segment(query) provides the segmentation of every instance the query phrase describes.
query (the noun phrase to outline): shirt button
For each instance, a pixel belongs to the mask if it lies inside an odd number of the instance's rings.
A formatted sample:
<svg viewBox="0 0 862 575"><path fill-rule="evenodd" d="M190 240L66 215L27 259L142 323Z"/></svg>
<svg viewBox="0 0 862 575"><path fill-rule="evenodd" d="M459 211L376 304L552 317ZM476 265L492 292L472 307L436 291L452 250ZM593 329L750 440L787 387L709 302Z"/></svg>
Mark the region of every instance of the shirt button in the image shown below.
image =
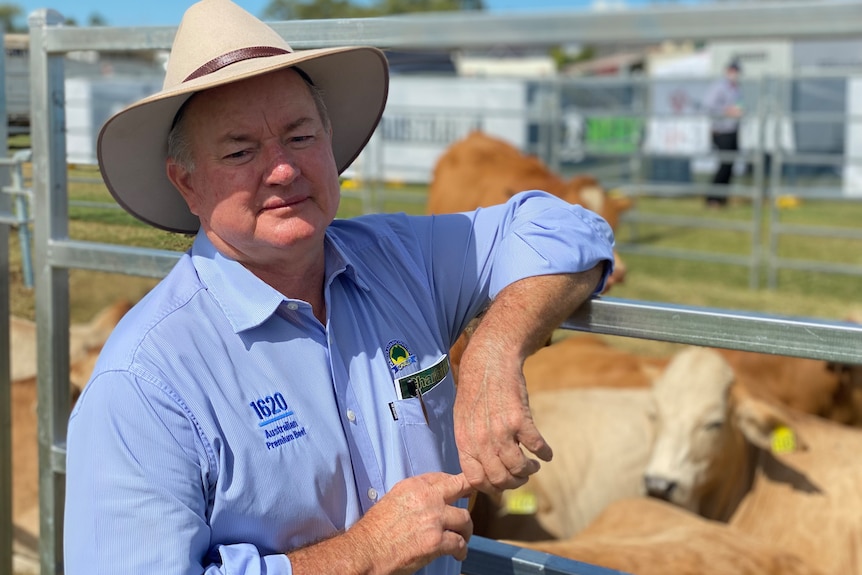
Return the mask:
<svg viewBox="0 0 862 575"><path fill-rule="evenodd" d="M299 306L297 303L293 302L290 302L287 304L287 308L292 311L293 311L297 310Z"/></svg>
<svg viewBox="0 0 862 575"><path fill-rule="evenodd" d="M367 492L368 498L373 501L377 500L378 495L377 491L373 488L369 488Z"/></svg>
<svg viewBox="0 0 862 575"><path fill-rule="evenodd" d="M355 413L352 409L348 409L347 412L347 417L350 422L354 422L356 419Z"/></svg>

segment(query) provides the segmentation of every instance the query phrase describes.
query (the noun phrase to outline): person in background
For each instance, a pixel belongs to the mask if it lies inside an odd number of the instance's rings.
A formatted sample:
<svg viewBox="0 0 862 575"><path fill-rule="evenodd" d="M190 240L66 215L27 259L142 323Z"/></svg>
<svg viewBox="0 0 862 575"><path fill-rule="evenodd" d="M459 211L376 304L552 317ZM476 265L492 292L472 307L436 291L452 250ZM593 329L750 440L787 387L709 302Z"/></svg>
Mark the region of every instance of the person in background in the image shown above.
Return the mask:
<svg viewBox="0 0 862 575"><path fill-rule="evenodd" d="M738 142L739 124L743 113L741 103L741 93L739 85L740 65L738 61L733 60L726 67L724 76L712 84L707 91L704 101L704 107L711 117L711 137L714 148L720 152L734 152L739 150ZM712 181L713 186L729 184L732 178L734 158L721 157ZM726 195L713 192L706 196L706 204L710 207L722 207L727 205L728 199Z"/></svg>
<svg viewBox="0 0 862 575"><path fill-rule="evenodd" d="M606 222L594 213L537 190L518 193L503 205L448 215L374 214L339 220L339 177L367 143L384 112L389 73L383 52L367 46L296 51L270 27L228 0L203 0L187 9L174 40L163 90L113 115L100 131L98 154L104 182L120 205L142 221L164 230L195 235L194 243L165 278L127 313L112 333L68 421L63 567L67 575L134 574L310 575L405 574L458 575L473 530L466 498L476 490L494 494L524 484L553 453L532 420L521 365L581 303L601 292L613 267L613 234ZM468 323L481 313L481 319L462 357L457 393L446 353Z"/></svg>

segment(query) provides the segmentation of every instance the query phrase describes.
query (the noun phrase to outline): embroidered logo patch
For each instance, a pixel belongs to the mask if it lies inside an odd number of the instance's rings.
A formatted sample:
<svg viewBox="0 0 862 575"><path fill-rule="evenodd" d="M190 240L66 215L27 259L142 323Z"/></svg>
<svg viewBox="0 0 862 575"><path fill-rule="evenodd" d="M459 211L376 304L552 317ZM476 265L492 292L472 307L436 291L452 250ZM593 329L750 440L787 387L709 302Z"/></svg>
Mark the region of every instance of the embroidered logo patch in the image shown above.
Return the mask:
<svg viewBox="0 0 862 575"><path fill-rule="evenodd" d="M392 373L396 374L417 361L415 356L410 352L405 343L399 340L394 340L387 343L386 351L388 362Z"/></svg>
<svg viewBox="0 0 862 575"><path fill-rule="evenodd" d="M294 416L294 412L288 406L284 397L279 391L269 396L263 397L249 403L258 419L258 427L263 430L267 449L272 449L308 435L305 428L298 423Z"/></svg>

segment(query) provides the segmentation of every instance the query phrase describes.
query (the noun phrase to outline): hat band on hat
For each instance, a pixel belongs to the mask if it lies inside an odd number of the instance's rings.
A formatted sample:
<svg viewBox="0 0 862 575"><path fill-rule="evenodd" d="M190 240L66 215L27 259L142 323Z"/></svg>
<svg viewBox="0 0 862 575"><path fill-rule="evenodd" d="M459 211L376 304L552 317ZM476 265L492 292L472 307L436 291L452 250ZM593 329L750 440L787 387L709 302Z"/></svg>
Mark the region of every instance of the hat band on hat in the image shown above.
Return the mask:
<svg viewBox="0 0 862 575"><path fill-rule="evenodd" d="M250 59L288 54L292 52L281 48L262 46L251 47L243 48L226 53L206 63L197 69L185 78L183 82L187 82L219 70L234 63Z"/></svg>

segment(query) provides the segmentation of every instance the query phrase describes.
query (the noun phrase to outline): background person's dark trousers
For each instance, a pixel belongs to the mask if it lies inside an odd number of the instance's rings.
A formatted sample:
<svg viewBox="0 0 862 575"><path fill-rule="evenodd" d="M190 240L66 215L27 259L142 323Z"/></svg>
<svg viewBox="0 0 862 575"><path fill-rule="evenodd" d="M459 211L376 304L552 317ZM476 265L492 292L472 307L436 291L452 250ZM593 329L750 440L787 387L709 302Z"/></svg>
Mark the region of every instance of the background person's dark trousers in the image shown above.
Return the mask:
<svg viewBox="0 0 862 575"><path fill-rule="evenodd" d="M738 132L733 132L724 133L712 132L712 138L713 144L719 152L738 151ZM713 177L712 185L728 185L731 179L734 161L733 158L721 158L719 166ZM707 205L714 206L723 206L727 204L728 198L725 196L718 196L708 195L706 198Z"/></svg>

